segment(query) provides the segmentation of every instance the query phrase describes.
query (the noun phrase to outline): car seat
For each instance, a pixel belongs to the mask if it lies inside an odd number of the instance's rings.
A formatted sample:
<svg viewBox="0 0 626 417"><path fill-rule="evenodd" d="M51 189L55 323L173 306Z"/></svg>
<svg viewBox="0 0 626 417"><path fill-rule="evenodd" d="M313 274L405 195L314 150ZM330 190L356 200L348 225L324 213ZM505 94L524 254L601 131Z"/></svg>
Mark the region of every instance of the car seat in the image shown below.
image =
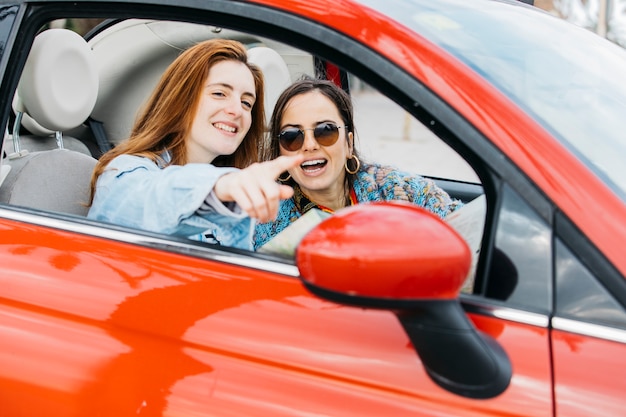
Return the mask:
<svg viewBox="0 0 626 417"><path fill-rule="evenodd" d="M22 150L34 151L67 148L90 154L88 147L76 138L63 137L63 132L75 128L86 120L94 106L98 90L97 75L91 49L85 46L85 41L75 32L64 29L52 29L43 32L37 36L22 74L18 88L12 103L16 118L12 140L4 143L4 152L11 153L10 144L13 144L13 151L18 153ZM31 135L20 135L20 128L25 128ZM74 90L72 86L81 85L84 90Z"/></svg>
<svg viewBox="0 0 626 417"><path fill-rule="evenodd" d="M3 181L0 186L0 203L24 206L39 209L86 216L91 173L97 161L89 153L72 141L72 150L66 148L62 132L78 127L88 118L95 104L98 91L98 74L91 50L84 39L76 33L66 29L49 29L39 34L35 39L19 82L14 104L17 114L12 136L5 133L5 140L13 143L13 153L5 149L6 156L2 160ZM19 131L22 124L34 135L29 138L29 146L44 144L42 150L22 149Z"/></svg>
<svg viewBox="0 0 626 417"><path fill-rule="evenodd" d="M273 109L279 96L292 82L290 73L287 65L279 53L269 47L261 46L250 47L247 52L249 61L260 68L264 76L265 91L264 92L265 97L264 102L266 117L266 126L269 127L270 120Z"/></svg>

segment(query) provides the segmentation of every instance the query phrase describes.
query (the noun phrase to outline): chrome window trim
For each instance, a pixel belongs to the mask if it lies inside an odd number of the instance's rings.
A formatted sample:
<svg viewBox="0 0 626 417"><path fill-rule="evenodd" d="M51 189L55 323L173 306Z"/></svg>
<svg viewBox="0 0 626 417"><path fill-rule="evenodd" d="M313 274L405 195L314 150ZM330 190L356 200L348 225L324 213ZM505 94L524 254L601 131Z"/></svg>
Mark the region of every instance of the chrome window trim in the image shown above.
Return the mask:
<svg viewBox="0 0 626 417"><path fill-rule="evenodd" d="M552 327L553 329L570 333L574 333L580 335L626 344L626 330L607 326L583 322L581 321L568 319L560 317L553 317L551 321Z"/></svg>
<svg viewBox="0 0 626 417"><path fill-rule="evenodd" d="M485 316L492 317L513 322L539 327L546 328L549 326L549 318L547 314L536 313L514 308L495 305L489 305L472 300L462 298L461 302L466 312L478 314Z"/></svg>
<svg viewBox="0 0 626 417"><path fill-rule="evenodd" d="M131 231L124 231L107 228L105 225L101 226L88 224L86 218L84 222L77 222L54 217L43 217L42 215L13 210L5 208L0 208L0 218L46 227L110 240L133 244L159 250L165 250L180 254L187 254L204 259L250 268L298 278L300 274L297 266L238 253L232 253L212 247L200 247L192 241L188 244L178 241L144 235L136 234Z"/></svg>
<svg viewBox="0 0 626 417"><path fill-rule="evenodd" d="M547 314L536 313L512 308L495 305L488 305L463 296L461 302L466 312L528 325L544 328L550 328L557 330L614 342L626 344L626 329L622 329L608 326L590 323L559 317L554 317L550 318Z"/></svg>

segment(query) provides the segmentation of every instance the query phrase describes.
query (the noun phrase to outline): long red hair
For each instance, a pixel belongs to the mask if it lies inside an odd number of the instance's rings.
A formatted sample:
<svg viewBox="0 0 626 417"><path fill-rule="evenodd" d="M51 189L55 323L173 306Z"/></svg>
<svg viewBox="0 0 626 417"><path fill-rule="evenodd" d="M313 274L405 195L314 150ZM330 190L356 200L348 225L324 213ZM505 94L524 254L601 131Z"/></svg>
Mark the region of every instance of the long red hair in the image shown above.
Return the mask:
<svg viewBox="0 0 626 417"><path fill-rule="evenodd" d="M212 66L219 62L232 60L244 63L250 70L254 78L256 99L252 109L251 126L239 147L232 155L220 155L212 163L217 166L230 166L242 168L259 161L259 152L264 134L264 79L260 69L248 61L245 47L240 42L223 39L212 39L197 44L184 51L165 71L152 94L135 121L129 138L101 156L92 174L90 204L92 204L97 180L112 159L122 154L128 154L146 157L157 163L164 151L168 150L171 155L171 165L183 165L187 163L187 152L185 139L191 127L200 99L204 83Z"/></svg>

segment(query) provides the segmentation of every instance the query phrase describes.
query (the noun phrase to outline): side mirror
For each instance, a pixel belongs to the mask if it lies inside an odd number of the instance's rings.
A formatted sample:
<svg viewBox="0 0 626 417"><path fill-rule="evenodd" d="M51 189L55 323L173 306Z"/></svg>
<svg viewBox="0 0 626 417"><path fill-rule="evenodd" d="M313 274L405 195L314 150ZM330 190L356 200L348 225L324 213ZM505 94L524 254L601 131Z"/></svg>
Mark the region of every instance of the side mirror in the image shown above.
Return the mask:
<svg viewBox="0 0 626 417"><path fill-rule="evenodd" d="M501 394L509 385L512 373L510 360L500 345L491 337L477 330L465 315L458 298L460 290L471 266L471 253L466 243L454 229L435 215L412 204L396 202L386 202L357 205L344 209L321 223L304 237L297 249L296 260L304 284L312 293L334 302L362 307L388 309L395 313L407 333L431 379L441 387L456 394L471 398L490 398Z"/></svg>

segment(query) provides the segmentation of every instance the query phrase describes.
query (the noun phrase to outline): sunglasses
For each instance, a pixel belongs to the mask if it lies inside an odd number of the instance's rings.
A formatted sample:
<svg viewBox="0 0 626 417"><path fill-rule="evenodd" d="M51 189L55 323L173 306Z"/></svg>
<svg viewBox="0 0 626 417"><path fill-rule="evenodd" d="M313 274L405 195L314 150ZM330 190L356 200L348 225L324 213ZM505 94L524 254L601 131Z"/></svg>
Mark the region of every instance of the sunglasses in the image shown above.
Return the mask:
<svg viewBox="0 0 626 417"><path fill-rule="evenodd" d="M323 122L313 128L301 129L294 127L287 128L278 135L280 145L285 149L289 151L298 151L303 145L304 141L305 131L309 130L313 130L314 137L319 144L323 146L331 146L336 142L339 136L339 129L343 127L348 129L348 126L338 126L333 123L327 122Z"/></svg>

